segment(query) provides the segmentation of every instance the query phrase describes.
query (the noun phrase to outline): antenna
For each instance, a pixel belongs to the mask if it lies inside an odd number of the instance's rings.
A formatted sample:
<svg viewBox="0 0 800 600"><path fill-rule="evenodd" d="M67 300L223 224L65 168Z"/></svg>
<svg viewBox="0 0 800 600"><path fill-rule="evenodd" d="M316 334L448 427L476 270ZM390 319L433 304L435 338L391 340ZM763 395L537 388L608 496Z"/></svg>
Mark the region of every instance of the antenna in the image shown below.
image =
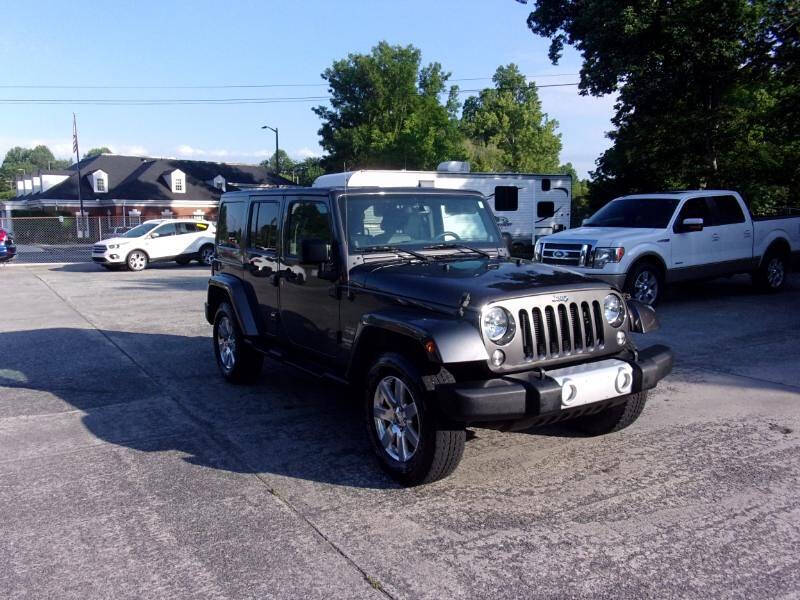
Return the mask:
<svg viewBox="0 0 800 600"><path fill-rule="evenodd" d="M345 265L345 273L348 298L350 294L349 261L350 252L349 237L349 208L348 204L349 200L348 195L348 182L349 178L347 172L346 161L343 161L344 183L345 190L344 201L344 208L345 216L344 220L345 228L345 238L346 254L348 258Z"/></svg>

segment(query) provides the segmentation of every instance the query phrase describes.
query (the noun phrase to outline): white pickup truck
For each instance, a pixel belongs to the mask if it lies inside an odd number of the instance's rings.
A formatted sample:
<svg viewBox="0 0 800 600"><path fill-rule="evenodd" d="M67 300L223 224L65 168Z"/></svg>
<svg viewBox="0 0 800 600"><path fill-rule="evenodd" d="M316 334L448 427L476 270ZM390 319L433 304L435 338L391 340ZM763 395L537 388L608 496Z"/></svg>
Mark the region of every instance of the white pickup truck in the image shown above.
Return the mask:
<svg viewBox="0 0 800 600"><path fill-rule="evenodd" d="M733 191L702 190L632 195L614 199L577 228L541 238L535 245L533 260L567 267L610 283L642 302L652 305L658 301L667 283L717 277L740 273L751 273L756 286L769 291L776 291L783 287L788 270L800 251L800 217L754 218L739 194Z"/></svg>

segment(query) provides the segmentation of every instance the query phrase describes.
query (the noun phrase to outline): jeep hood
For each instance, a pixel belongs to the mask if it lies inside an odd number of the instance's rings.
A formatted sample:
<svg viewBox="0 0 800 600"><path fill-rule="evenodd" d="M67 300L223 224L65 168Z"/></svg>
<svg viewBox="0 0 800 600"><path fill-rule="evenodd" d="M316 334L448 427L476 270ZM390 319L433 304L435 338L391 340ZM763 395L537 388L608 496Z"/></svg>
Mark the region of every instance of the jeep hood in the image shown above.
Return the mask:
<svg viewBox="0 0 800 600"><path fill-rule="evenodd" d="M367 289L384 293L395 297L454 307L459 306L465 294L470 294L470 306L476 307L494 301L546 293L557 293L588 289L609 289L608 284L567 269L522 260L481 258L464 260L442 260L427 262L392 261L359 265L351 270L351 279L353 283Z"/></svg>
<svg viewBox="0 0 800 600"><path fill-rule="evenodd" d="M649 241L660 232L664 233L664 229L611 227L579 227L541 238L545 242L582 243L587 243L595 247L608 247L623 246L641 241Z"/></svg>

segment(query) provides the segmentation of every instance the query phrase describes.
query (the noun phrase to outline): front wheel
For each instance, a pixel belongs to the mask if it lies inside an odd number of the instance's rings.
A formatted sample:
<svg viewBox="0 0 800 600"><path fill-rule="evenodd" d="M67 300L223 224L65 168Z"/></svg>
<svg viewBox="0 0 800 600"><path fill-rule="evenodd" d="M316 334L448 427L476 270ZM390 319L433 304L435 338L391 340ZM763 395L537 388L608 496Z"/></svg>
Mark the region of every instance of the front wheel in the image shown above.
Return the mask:
<svg viewBox="0 0 800 600"><path fill-rule="evenodd" d="M379 357L368 373L365 400L365 416L369 439L383 469L395 479L404 485L410 486L433 482L448 476L456 469L462 457L466 438L465 427L444 425L429 405L430 393L426 391L421 375L411 361L399 354L388 353Z"/></svg>
<svg viewBox="0 0 800 600"><path fill-rule="evenodd" d="M630 294L633 299L648 305L653 306L657 304L661 297L664 285L663 277L660 270L654 265L648 262L643 262L634 266L626 280L624 291Z"/></svg>
<svg viewBox="0 0 800 600"><path fill-rule="evenodd" d="M126 262L127 268L131 271L143 271L147 266L148 262L148 258L147 254L140 250L134 250L128 254Z"/></svg>
<svg viewBox="0 0 800 600"><path fill-rule="evenodd" d="M220 371L225 379L232 383L240 383L251 382L257 378L263 365L263 355L246 344L231 306L227 302L223 302L219 307L216 313L213 329L213 339L215 356Z"/></svg>
<svg viewBox="0 0 800 600"><path fill-rule="evenodd" d="M581 432L591 435L601 435L621 430L627 427L637 420L644 408L647 398L647 391L628 395L624 403L607 408L598 413L577 418L572 421L572 425Z"/></svg>

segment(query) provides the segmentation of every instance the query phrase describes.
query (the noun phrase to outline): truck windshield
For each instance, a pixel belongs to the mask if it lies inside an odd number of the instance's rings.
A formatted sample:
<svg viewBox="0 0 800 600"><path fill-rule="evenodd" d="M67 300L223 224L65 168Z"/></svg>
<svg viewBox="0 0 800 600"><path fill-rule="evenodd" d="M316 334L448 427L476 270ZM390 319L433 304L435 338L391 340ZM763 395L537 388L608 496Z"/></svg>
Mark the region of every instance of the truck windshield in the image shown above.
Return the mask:
<svg viewBox="0 0 800 600"><path fill-rule="evenodd" d="M144 223L128 231L119 237L131 238L135 238L140 237L146 234L156 227L160 223Z"/></svg>
<svg viewBox="0 0 800 600"><path fill-rule="evenodd" d="M460 243L487 246L496 248L501 246L495 221L484 200L474 195L407 194L358 194L342 196L339 200L343 223L347 230L350 250L354 252L371 248L386 246L405 247L421 249L426 246L449 243Z"/></svg>
<svg viewBox="0 0 800 600"><path fill-rule="evenodd" d="M613 227L636 228L648 228L661 229L666 228L679 202L677 198L666 197L662 198L626 198L616 199L607 204L582 224L588 227Z"/></svg>

